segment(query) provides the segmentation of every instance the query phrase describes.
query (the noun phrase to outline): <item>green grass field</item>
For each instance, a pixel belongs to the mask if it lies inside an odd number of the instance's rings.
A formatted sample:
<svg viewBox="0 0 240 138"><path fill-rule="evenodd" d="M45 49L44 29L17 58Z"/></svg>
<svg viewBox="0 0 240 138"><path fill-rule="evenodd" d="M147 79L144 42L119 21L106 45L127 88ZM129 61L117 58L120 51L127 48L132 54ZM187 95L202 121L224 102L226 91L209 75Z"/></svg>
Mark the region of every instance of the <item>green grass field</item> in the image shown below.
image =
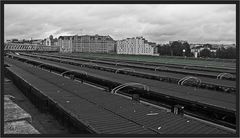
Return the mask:
<svg viewBox="0 0 240 138"><path fill-rule="evenodd" d="M191 65L202 66L212 67L229 68L236 68L236 63L234 62L213 61L211 60L197 59L187 58L185 59L181 57L182 58L172 57L153 56L131 55L127 55L111 54L93 53L71 53L71 55L82 57L87 57L102 58L106 58L117 59L122 60L120 59L127 60L139 61L154 62L160 63L177 64L189 66ZM69 53L68 54L69 56Z"/></svg>

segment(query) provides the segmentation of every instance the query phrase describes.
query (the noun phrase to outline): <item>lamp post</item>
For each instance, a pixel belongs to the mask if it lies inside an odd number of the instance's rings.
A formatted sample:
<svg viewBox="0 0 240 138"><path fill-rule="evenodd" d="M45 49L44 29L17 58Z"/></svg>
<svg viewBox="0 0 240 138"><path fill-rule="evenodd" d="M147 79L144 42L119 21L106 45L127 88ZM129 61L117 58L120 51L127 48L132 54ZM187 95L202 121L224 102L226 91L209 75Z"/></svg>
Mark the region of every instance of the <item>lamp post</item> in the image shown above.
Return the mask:
<svg viewBox="0 0 240 138"><path fill-rule="evenodd" d="M185 49L183 49L183 57L186 58L185 53Z"/></svg>

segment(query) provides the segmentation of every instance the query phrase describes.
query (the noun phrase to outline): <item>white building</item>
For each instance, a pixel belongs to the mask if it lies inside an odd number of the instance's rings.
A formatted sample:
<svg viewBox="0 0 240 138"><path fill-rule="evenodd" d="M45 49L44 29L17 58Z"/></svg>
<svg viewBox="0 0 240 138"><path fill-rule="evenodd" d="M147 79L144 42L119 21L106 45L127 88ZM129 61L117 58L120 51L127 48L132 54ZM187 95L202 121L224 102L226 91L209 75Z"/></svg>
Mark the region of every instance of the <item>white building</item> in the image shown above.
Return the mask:
<svg viewBox="0 0 240 138"><path fill-rule="evenodd" d="M46 47L47 46L51 46L51 39L47 38L45 42Z"/></svg>
<svg viewBox="0 0 240 138"><path fill-rule="evenodd" d="M73 36L60 36L58 40L58 44L60 47L60 52L82 52L99 53L108 53L115 52L114 49L116 42L109 36L91 35L84 35L80 36L77 35Z"/></svg>
<svg viewBox="0 0 240 138"><path fill-rule="evenodd" d="M72 36L60 36L58 40L58 44L60 48L60 52L71 52L69 53L73 52L73 49Z"/></svg>
<svg viewBox="0 0 240 138"><path fill-rule="evenodd" d="M151 43L146 40L142 37L136 37L134 38L129 38L117 41L117 54L124 54L141 55L148 55L157 56L160 54L157 54L157 48L155 43Z"/></svg>
<svg viewBox="0 0 240 138"><path fill-rule="evenodd" d="M58 39L57 38L53 38L53 35L50 35L49 37L44 40L44 45L49 46L58 46L57 43Z"/></svg>

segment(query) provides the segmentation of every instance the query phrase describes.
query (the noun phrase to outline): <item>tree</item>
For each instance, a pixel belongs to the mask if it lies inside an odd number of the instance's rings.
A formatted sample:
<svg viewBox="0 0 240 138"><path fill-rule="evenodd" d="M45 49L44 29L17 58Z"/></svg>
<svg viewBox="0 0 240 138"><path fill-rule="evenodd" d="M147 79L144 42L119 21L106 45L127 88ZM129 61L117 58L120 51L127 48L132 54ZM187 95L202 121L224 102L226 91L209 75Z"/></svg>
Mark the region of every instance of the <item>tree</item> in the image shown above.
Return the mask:
<svg viewBox="0 0 240 138"><path fill-rule="evenodd" d="M187 42L185 42L183 43L183 47L185 50L185 56L189 57L192 56L190 46Z"/></svg>
<svg viewBox="0 0 240 138"><path fill-rule="evenodd" d="M182 47L182 43L177 41L173 41L175 42L172 42L171 47L173 57L174 56L183 56L183 51L182 53L183 48Z"/></svg>
<svg viewBox="0 0 240 138"><path fill-rule="evenodd" d="M170 56L171 54L170 46L168 44L164 44L163 46L158 45L159 49L158 47L158 53L161 55L165 55Z"/></svg>
<svg viewBox="0 0 240 138"><path fill-rule="evenodd" d="M158 45L158 52L160 55L175 56L183 56L183 49L185 49L185 56L193 56L191 52L190 45L189 46L188 42L184 42L184 43L178 41L174 41L170 44L166 44L162 45L163 46Z"/></svg>
<svg viewBox="0 0 240 138"><path fill-rule="evenodd" d="M203 46L204 48L208 48L212 49L212 45L210 44L204 44Z"/></svg>
<svg viewBox="0 0 240 138"><path fill-rule="evenodd" d="M221 48L216 51L216 56L217 58L230 59L235 59L236 57L236 48L231 47L226 49L225 48Z"/></svg>
<svg viewBox="0 0 240 138"><path fill-rule="evenodd" d="M231 47L227 49L226 48L227 58L231 59L235 59L236 57L236 48Z"/></svg>
<svg viewBox="0 0 240 138"><path fill-rule="evenodd" d="M173 56L183 56L183 49L185 49L185 56L191 56L190 44L189 46L188 42L182 42L184 43L177 41L173 41L171 44L171 50L173 54Z"/></svg>
<svg viewBox="0 0 240 138"><path fill-rule="evenodd" d="M211 57L211 51L208 49L202 49L204 50L200 51L200 57Z"/></svg>

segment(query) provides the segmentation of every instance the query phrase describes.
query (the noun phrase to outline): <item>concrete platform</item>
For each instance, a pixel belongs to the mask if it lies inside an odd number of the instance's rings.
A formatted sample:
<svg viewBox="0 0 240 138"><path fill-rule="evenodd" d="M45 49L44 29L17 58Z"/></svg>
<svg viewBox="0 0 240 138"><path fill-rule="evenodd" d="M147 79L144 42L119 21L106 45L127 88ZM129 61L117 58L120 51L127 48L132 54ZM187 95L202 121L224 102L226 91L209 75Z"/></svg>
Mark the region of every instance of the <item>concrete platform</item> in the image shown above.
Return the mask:
<svg viewBox="0 0 240 138"><path fill-rule="evenodd" d="M31 125L32 119L31 115L29 114L16 104L9 98L15 98L10 95L5 95L4 98L4 134L41 134Z"/></svg>
<svg viewBox="0 0 240 138"><path fill-rule="evenodd" d="M40 134L29 122L25 120L21 120L21 121L8 122L4 122L4 134Z"/></svg>
<svg viewBox="0 0 240 138"><path fill-rule="evenodd" d="M22 120L28 121L30 124L32 121L32 119L30 114L29 114L16 104L10 100L8 96L4 96L4 122L12 122Z"/></svg>

